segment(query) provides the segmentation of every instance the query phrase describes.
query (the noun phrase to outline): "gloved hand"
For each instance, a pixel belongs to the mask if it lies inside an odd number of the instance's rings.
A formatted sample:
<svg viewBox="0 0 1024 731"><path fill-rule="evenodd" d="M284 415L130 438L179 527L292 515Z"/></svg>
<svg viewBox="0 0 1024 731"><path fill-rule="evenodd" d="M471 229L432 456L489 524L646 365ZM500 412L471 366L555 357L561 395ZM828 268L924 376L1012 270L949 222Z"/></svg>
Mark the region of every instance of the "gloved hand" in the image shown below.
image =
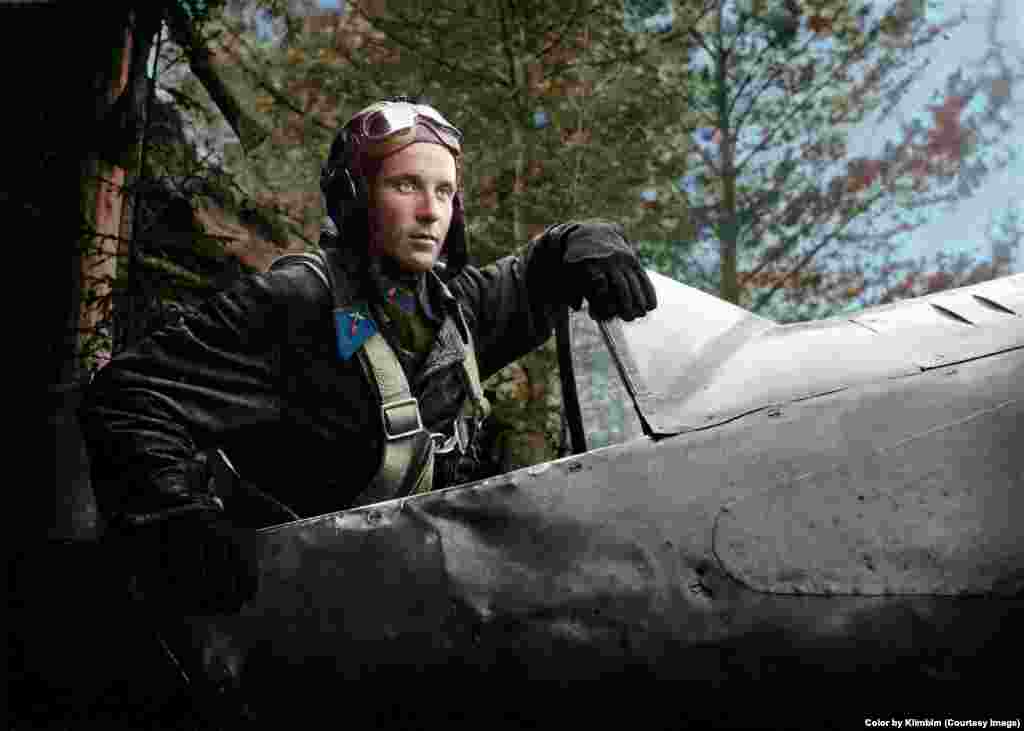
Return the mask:
<svg viewBox="0 0 1024 731"><path fill-rule="evenodd" d="M131 559L133 565L137 588L145 599L159 610L180 615L235 614L246 601L254 596L258 588L258 572L254 561L247 556L246 539L249 534L236 528L214 512L202 511L181 515L136 528L128 538L125 548L137 552Z"/></svg>
<svg viewBox="0 0 1024 731"><path fill-rule="evenodd" d="M564 249L564 264L567 277L567 305L579 310L583 299L587 300L591 316L597 320L606 320L617 317L627 321L643 316L657 306L655 289L626 238L622 225L605 221L594 220L561 225L551 231L560 236Z"/></svg>

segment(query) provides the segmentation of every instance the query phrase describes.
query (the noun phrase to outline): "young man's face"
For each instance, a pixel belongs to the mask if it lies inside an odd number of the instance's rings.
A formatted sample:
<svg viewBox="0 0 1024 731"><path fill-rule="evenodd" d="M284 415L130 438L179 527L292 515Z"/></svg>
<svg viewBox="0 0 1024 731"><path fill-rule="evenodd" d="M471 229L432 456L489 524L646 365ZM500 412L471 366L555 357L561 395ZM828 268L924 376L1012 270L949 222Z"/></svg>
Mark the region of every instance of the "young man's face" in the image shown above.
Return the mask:
<svg viewBox="0 0 1024 731"><path fill-rule="evenodd" d="M435 264L448 232L453 212L453 198L456 191L456 165L452 154L445 148L436 144L417 142L384 159L380 169L371 184L370 232L374 240L372 249L392 258L404 272L414 273L429 271Z"/></svg>

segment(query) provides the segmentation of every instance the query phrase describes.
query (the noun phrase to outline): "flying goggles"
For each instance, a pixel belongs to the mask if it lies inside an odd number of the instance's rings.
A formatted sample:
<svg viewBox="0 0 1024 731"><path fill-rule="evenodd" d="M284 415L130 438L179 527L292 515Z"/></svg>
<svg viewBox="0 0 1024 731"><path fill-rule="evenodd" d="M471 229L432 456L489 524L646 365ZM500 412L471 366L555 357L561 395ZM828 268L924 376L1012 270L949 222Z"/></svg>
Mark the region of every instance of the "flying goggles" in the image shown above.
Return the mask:
<svg viewBox="0 0 1024 731"><path fill-rule="evenodd" d="M417 124L424 126L437 137L437 140L457 153L461 151L462 133L436 110L427 105L404 102L381 102L370 107L359 114L356 131L366 140L366 152L372 157L381 157L416 141L423 141L422 134L417 136Z"/></svg>

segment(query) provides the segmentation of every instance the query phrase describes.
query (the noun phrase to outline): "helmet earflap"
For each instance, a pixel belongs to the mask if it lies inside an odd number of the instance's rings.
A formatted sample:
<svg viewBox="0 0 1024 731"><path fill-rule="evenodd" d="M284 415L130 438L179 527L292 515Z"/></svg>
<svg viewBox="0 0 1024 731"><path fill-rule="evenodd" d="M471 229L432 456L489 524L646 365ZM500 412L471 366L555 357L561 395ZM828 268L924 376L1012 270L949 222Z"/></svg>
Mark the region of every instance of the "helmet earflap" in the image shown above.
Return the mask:
<svg viewBox="0 0 1024 731"><path fill-rule="evenodd" d="M367 204L365 184L359 172L351 170L350 166L358 161L358 152L348 128L343 128L336 136L331 146L327 160L321 170L320 186L328 219L324 224L324 231L334 239L341 238L356 240L365 236L367 225L365 211Z"/></svg>
<svg viewBox="0 0 1024 731"><path fill-rule="evenodd" d="M321 171L320 184L321 190L326 197L342 201L355 201L358 196L358 190L353 175L348 166L356 157L356 152L349 131L343 128L337 135L331 146L327 161Z"/></svg>
<svg viewBox="0 0 1024 731"><path fill-rule="evenodd" d="M442 246L442 254L445 258L448 276L453 276L463 269L468 262L468 245L464 210L461 191L455 194L453 201L453 208L451 224L446 238Z"/></svg>

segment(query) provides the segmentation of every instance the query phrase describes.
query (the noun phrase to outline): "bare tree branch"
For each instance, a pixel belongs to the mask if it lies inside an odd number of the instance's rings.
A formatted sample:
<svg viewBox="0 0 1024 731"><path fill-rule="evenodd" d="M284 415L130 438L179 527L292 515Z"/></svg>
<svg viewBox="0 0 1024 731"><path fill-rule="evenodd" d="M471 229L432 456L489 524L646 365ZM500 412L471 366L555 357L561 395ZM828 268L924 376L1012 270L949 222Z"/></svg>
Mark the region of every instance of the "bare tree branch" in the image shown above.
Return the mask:
<svg viewBox="0 0 1024 731"><path fill-rule="evenodd" d="M200 38L191 21L185 13L184 7L179 3L168 3L167 8L167 24L173 39L185 52L189 60L192 71L202 83L246 150L253 150L270 135L257 121L245 112L241 104L227 86L214 66L210 52L204 40Z"/></svg>

